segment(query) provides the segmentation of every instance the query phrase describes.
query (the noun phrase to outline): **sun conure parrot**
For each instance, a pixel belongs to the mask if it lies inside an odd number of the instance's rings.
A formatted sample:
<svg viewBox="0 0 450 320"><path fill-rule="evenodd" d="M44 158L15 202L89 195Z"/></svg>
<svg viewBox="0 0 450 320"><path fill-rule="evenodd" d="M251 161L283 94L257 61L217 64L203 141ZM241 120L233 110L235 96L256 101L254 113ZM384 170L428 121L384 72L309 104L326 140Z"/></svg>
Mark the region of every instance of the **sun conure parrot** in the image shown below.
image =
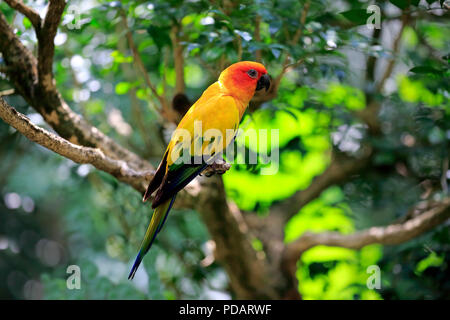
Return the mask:
<svg viewBox="0 0 450 320"><path fill-rule="evenodd" d="M156 236L160 231L174 202L177 193L205 169L212 162L202 161L187 161L190 163L178 163L177 159L182 156L182 152L178 149L181 138L178 129L182 129L193 137L189 157L195 158L194 149L204 154L213 141L202 137L194 136L194 122L201 121L202 135L209 129L217 129L225 138L230 131L236 133L238 126L245 111L256 90L269 89L270 79L264 66L258 62L244 61L233 64L221 72L218 81L207 88L202 95L191 107L180 122L172 137L162 160L157 169L153 178L149 184L143 198L144 203L156 191L151 207L155 209L140 249L128 278L133 278L144 256L150 248ZM213 155L222 152L232 140L223 138L221 143L215 140L215 151ZM196 140L200 142L202 148L191 148Z"/></svg>

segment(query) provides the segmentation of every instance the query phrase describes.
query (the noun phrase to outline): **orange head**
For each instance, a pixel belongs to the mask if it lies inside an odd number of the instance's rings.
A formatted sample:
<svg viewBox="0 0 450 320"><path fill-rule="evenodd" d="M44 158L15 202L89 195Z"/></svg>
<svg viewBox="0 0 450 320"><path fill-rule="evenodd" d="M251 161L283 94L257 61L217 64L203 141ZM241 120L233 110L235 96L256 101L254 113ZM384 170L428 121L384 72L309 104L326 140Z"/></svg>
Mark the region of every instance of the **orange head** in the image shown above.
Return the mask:
<svg viewBox="0 0 450 320"><path fill-rule="evenodd" d="M229 94L247 104L253 96L256 90L266 89L266 92L270 86L270 78L267 73L267 71L263 65L259 63L250 61L243 61L233 64L224 70L223 70L219 77L219 85Z"/></svg>

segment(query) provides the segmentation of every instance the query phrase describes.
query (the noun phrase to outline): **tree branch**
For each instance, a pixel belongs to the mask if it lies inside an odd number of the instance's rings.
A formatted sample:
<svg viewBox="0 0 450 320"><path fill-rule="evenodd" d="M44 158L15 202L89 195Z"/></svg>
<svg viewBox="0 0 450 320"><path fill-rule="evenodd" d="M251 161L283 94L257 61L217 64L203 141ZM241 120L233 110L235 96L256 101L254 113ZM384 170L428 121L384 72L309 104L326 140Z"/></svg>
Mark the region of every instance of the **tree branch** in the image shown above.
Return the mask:
<svg viewBox="0 0 450 320"><path fill-rule="evenodd" d="M129 167L125 161L113 159L107 156L98 148L85 147L74 144L46 130L35 125L24 115L20 113L6 103L4 99L0 97L0 116L3 120L25 136L30 140L77 163L86 164L91 164L98 169L111 174L119 180L128 184L140 192L144 192L147 184L146 178L152 175L151 171L138 172Z"/></svg>
<svg viewBox="0 0 450 320"><path fill-rule="evenodd" d="M293 217L302 208L311 201L319 197L322 192L333 185L341 183L349 179L352 175L356 174L366 167L370 160L372 155L372 149L369 147L364 147L360 157L353 157L340 153L334 152L332 158L331 162L327 169L321 174L313 179L312 183L305 189L298 191L288 198L272 206L271 211L274 214L282 215L286 221Z"/></svg>
<svg viewBox="0 0 450 320"><path fill-rule="evenodd" d="M432 229L437 226L446 222L450 217L450 198L446 198L434 207L411 219L399 224L393 224L382 227L374 227L346 235L336 232L312 233L306 232L299 238L286 246L283 259L284 270L289 273L296 285L295 273L297 268L297 262L303 252L317 245L334 246L352 249L358 249L371 244L396 245L410 240Z"/></svg>
<svg viewBox="0 0 450 320"><path fill-rule="evenodd" d="M170 34L173 48L173 52L174 64L176 79L175 90L175 94L182 93L186 92L185 91L184 64L183 47L180 43L179 34L180 30L180 26L175 23L172 27Z"/></svg>
<svg viewBox="0 0 450 320"><path fill-rule="evenodd" d="M38 12L24 4L22 1L10 0L5 0L5 1L11 8L16 10L21 13L30 20L30 21L35 29L36 30L40 30L42 21L40 16Z"/></svg>
<svg viewBox="0 0 450 320"><path fill-rule="evenodd" d="M180 195L183 204L186 205L186 201L201 214L216 244L216 256L218 260L224 263L224 268L228 270L231 278L231 284L238 298L245 299L257 297L261 299L275 298L276 294L271 285L261 285L268 276L268 265L265 257L258 256L251 244L251 239L245 222L239 210L231 210L226 200L224 187L221 178L202 179L204 190L210 191L200 193L195 201L188 201L193 197L184 192ZM109 173L121 181L131 186L142 193L146 188L148 183L147 179L154 173L150 171L136 171L128 166L125 161L113 159L105 155L100 149L80 146L72 143L35 125L25 116L17 111L0 98L0 118L16 129L30 140L77 163L86 163L91 164L98 169ZM226 228L227 232L222 231Z"/></svg>
<svg viewBox="0 0 450 320"><path fill-rule="evenodd" d="M19 94L37 111L41 114L47 123L62 137L73 143L80 145L99 148L109 157L126 161L134 170L148 170L153 169L151 165L132 152L119 145L113 140L91 125L82 117L72 111L56 89L51 91L37 90L37 60L25 46L21 42L14 33L4 17L0 12L0 49L7 67L7 74L11 83Z"/></svg>
<svg viewBox="0 0 450 320"><path fill-rule="evenodd" d="M25 116L21 115L2 101L0 109L2 119L14 126L30 139L68 158L81 163L91 163L99 169L108 172L142 192L146 186L146 171L152 169L151 165L133 153L122 147L91 125L82 117L72 111L56 89L50 91L40 90L37 80L37 61L28 49L24 47L0 12L0 47L11 83L30 105L39 112L61 137L50 133L32 124ZM225 190L219 177L205 179L201 178L192 182L178 195L176 205L194 208L200 213L216 244L216 255L230 275L231 283L237 298L274 298L278 296L269 275L267 258L252 247L252 239L239 210L231 210L227 203Z"/></svg>
<svg viewBox="0 0 450 320"><path fill-rule="evenodd" d="M251 245L252 235L251 230L249 230L246 222L237 206L228 203L222 179L217 176L200 179L203 189L209 191L200 193L195 202L195 208L200 214L208 229L215 244L215 258L222 263L230 278L230 284L238 299L273 299L277 297L277 293L273 290L275 277L270 277L269 263L265 255L259 254Z"/></svg>
<svg viewBox="0 0 450 320"><path fill-rule="evenodd" d="M53 79L52 69L53 65L54 47L54 41L64 8L66 4L64 0L50 0L45 18L42 25L42 28L35 29L38 40L38 73L39 83L42 89L46 91L51 91L55 90L55 85Z"/></svg>
<svg viewBox="0 0 450 320"><path fill-rule="evenodd" d="M9 80L22 95L33 97L35 92L35 88L37 84L37 63L36 59L26 47L21 42L10 27L4 15L0 11L0 52L1 52L5 63L5 67L1 71L5 73L9 79Z"/></svg>
<svg viewBox="0 0 450 320"><path fill-rule="evenodd" d="M315 178L311 184L305 189L297 192L289 198L273 206L271 211L277 214L283 215L287 221L309 202L317 198L324 190L333 185L341 183L349 179L352 175L356 174L366 167L372 157L373 149L369 146L364 146L363 154L361 158L354 158L341 154L333 153L333 157L329 166L322 174ZM368 126L370 135L378 135L380 132L380 125L378 119L378 113L380 106L379 102L372 99L372 94L366 92L367 104L366 108L354 114ZM367 58L366 77L366 81L374 81L374 71L376 59L372 57ZM408 22L408 18L405 16L402 21L402 26L400 31L394 41L393 48L394 53L398 52L401 36L404 29ZM381 90L382 86L393 70L395 60L391 60L379 84L376 88L377 91ZM380 36L380 32L375 29L373 36L373 43L377 42Z"/></svg>

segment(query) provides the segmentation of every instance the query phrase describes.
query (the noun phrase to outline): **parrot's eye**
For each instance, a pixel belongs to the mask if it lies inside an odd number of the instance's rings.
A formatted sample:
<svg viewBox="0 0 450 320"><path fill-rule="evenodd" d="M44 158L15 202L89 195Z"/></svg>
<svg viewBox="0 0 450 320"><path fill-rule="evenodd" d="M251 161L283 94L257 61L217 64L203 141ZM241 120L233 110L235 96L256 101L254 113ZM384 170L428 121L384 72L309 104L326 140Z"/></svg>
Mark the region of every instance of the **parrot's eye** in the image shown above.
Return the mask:
<svg viewBox="0 0 450 320"><path fill-rule="evenodd" d="M251 68L248 72L247 70L247 73L251 78L256 79L258 75L258 72L256 70L252 69Z"/></svg>

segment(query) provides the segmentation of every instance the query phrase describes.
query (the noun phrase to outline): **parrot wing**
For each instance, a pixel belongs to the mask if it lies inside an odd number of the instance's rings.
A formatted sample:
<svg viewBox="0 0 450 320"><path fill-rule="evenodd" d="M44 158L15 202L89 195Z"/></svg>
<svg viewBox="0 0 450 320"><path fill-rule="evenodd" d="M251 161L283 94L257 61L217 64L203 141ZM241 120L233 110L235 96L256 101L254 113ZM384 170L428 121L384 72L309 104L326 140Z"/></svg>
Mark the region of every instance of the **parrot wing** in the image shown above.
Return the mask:
<svg viewBox="0 0 450 320"><path fill-rule="evenodd" d="M151 195L161 184L165 175L166 169L167 160L167 156L168 152L166 151L163 157L163 159L159 165L152 180L151 180L143 197L143 202L146 202Z"/></svg>
<svg viewBox="0 0 450 320"><path fill-rule="evenodd" d="M183 156L183 149L177 148L177 144L181 143L180 136L175 132L172 138L165 155L154 177L155 183L151 182L146 193L147 198L156 190L155 197L152 204L153 208L173 197L178 192L183 188L205 169L214 157L224 150L231 141L227 136L227 129L231 129L234 133L238 126L240 118L234 97L219 95L205 99L201 99L193 105L180 123L177 129L183 129L188 131L192 139L190 146L190 161L178 163L178 158ZM194 136L194 121L201 121L202 129L202 136ZM215 129L222 136L218 139L205 136L205 133L210 129ZM194 143L201 141L200 155L195 155ZM161 178L162 166L166 166L165 174ZM200 162L198 156L200 156Z"/></svg>

